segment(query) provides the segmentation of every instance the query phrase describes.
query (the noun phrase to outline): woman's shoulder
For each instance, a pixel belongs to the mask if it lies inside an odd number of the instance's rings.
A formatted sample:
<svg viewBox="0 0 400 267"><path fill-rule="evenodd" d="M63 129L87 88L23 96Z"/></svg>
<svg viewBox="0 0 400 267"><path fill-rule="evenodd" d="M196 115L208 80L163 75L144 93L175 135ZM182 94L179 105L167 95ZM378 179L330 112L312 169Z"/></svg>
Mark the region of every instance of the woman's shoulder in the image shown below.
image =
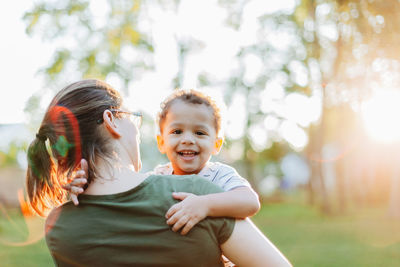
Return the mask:
<svg viewBox="0 0 400 267"><path fill-rule="evenodd" d="M188 192L201 195L206 194L224 192L221 188L200 176L196 175L157 175L153 174L155 175L150 175L147 179L149 184L155 185L159 185L164 184L165 186L172 187L173 190L178 190L184 192Z"/></svg>
<svg viewBox="0 0 400 267"><path fill-rule="evenodd" d="M46 239L53 234L53 229L55 225L61 221L68 220L66 221L77 220L77 217L79 217L83 215L85 213L81 213L79 208L76 207L72 202L73 201L69 201L57 207L53 208L47 216L45 222L45 233Z"/></svg>
<svg viewBox="0 0 400 267"><path fill-rule="evenodd" d="M163 182L174 183L204 183L208 184L210 182L206 181L203 177L194 174L190 175L170 175L156 174L152 173L146 178L147 182L153 182L158 180Z"/></svg>

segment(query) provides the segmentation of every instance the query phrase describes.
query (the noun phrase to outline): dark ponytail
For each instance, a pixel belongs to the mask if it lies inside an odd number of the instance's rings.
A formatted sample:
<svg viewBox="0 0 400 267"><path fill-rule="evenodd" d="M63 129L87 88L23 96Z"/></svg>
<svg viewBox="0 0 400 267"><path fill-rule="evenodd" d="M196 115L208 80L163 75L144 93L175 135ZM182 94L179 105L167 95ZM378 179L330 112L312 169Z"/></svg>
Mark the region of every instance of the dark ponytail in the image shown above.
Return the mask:
<svg viewBox="0 0 400 267"><path fill-rule="evenodd" d="M28 165L26 183L28 195L31 206L39 215L44 216L46 211L62 203L66 197L66 193L62 188L59 180L54 178L54 174L55 168L53 159L52 159L46 146L47 135L46 134L46 126L42 126L35 138L30 145L27 153L28 161ZM60 192L56 194L52 193L57 191ZM41 193L45 191L45 194Z"/></svg>
<svg viewBox="0 0 400 267"><path fill-rule="evenodd" d="M63 203L67 200L67 193L62 187L67 181L67 177L70 177L83 157L88 161L88 183L99 176L96 167L96 158L106 159L112 156L112 150L109 141L98 128L98 121L102 118L104 110L118 108L122 105L122 99L119 93L107 84L98 80L83 80L66 86L54 97L47 110L35 139L28 148L28 166L26 180L29 204L39 215L44 216L50 209Z"/></svg>

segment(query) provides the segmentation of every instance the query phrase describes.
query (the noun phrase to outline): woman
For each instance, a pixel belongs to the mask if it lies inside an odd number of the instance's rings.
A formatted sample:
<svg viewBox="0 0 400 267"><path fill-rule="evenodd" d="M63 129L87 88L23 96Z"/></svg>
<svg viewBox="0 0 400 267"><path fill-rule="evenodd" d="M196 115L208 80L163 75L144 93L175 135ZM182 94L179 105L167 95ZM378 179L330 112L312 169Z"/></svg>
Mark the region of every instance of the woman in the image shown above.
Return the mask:
<svg viewBox="0 0 400 267"><path fill-rule="evenodd" d="M171 192L189 192L202 195L221 191L218 187L196 176L148 176L138 172L141 166L139 147L139 137L138 127L134 119L137 114L129 112L122 105L122 100L119 93L103 82L95 80L84 80L72 84L61 90L54 98L46 112L38 133L28 150L27 189L31 205L39 214L44 215L50 209L57 206L49 215L46 221L46 241L55 262L60 266L222 266L221 251L236 264L242 266L291 266L284 256L248 221L237 221L225 218L211 218L203 220L186 236L173 232L166 223L164 216L169 207L176 202L171 196ZM80 198L80 204L77 208L70 202L66 202L66 197L62 186L77 167L81 158L88 159L88 187Z"/></svg>

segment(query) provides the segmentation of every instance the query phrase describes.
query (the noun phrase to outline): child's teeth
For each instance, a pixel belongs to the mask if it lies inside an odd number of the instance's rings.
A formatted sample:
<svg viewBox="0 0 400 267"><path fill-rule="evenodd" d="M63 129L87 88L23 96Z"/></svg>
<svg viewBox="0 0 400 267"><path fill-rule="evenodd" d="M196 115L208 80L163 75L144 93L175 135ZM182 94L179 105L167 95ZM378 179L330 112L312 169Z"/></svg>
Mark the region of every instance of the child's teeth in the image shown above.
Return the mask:
<svg viewBox="0 0 400 267"><path fill-rule="evenodd" d="M195 152L181 152L182 155L191 155L195 154Z"/></svg>

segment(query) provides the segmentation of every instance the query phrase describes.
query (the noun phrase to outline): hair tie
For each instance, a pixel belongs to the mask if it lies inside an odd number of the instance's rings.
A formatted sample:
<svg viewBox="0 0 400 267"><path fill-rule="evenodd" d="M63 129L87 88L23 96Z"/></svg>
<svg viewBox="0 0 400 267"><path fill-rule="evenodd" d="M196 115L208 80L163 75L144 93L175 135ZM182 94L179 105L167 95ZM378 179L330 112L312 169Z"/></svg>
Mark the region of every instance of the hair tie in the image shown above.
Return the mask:
<svg viewBox="0 0 400 267"><path fill-rule="evenodd" d="M47 136L43 135L40 135L38 132L36 135L36 139L37 138L41 141L45 142L47 140Z"/></svg>

